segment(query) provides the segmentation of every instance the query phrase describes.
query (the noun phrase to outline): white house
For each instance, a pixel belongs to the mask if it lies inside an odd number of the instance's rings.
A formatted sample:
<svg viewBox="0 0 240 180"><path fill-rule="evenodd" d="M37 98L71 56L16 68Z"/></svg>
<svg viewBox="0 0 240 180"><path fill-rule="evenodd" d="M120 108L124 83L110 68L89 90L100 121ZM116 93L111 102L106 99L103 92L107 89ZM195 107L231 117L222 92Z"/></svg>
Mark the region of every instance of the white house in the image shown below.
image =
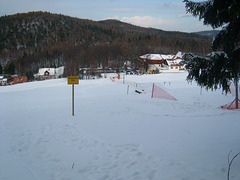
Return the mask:
<svg viewBox="0 0 240 180"><path fill-rule="evenodd" d="M151 71L168 72L183 72L185 71L185 67L180 65L180 63L184 54L182 52L178 52L176 55L172 55L154 54L145 54L147 55L140 56L140 61L144 62L148 64L148 69L151 73Z"/></svg>
<svg viewBox="0 0 240 180"><path fill-rule="evenodd" d="M39 71L36 75L35 73L35 78L39 80L51 79L55 79L61 77L63 75L64 71L64 66L57 68L39 68Z"/></svg>
<svg viewBox="0 0 240 180"><path fill-rule="evenodd" d="M8 78L4 77L4 75L0 75L0 85L2 86L7 85L7 79Z"/></svg>

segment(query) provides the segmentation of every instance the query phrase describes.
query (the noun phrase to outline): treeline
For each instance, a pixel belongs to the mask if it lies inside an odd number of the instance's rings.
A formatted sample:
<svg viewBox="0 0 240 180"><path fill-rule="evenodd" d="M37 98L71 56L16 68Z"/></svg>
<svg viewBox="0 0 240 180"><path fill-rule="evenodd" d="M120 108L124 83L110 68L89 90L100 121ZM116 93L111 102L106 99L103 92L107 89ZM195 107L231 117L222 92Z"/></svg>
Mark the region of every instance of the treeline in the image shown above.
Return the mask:
<svg viewBox="0 0 240 180"><path fill-rule="evenodd" d="M167 53L173 54L178 51L187 52L193 52L197 54L205 53L210 51L211 39L201 36L187 33L175 32L168 32L160 30L144 28L114 20L110 20L95 22L95 21L79 19L61 15L44 12L30 12L26 13L0 17L0 72L8 73L8 69L17 74L22 75L37 73L39 67L53 67L66 66L66 75L78 73L79 68L90 67L95 68L100 67L104 69L111 68L118 70L122 68L125 61L131 61L133 70L139 67L138 60L138 56L148 53Z"/></svg>

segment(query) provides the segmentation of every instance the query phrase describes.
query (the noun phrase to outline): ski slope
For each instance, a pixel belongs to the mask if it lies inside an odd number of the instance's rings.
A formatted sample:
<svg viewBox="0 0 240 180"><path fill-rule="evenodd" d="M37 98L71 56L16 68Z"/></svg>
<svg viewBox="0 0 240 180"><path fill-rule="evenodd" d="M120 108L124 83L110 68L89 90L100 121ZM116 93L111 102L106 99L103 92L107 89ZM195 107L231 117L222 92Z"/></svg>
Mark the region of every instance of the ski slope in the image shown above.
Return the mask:
<svg viewBox="0 0 240 180"><path fill-rule="evenodd" d="M75 85L75 116L72 116L71 98L72 86L67 84L67 79L50 80L20 84L0 88L0 180L12 180L16 179L33 180L175 180L227 180L228 160L228 154L231 149L230 159L240 151L240 135L239 131L240 123L240 110L224 110L219 108L235 99L230 95L222 94L221 90L215 91L208 91L186 81L187 73L169 73L153 75L126 75L123 85L123 79L112 82L109 77L104 79L88 80L81 80L79 85ZM151 98L152 83L162 88L177 99L177 101L155 98ZM240 179L240 156L234 160L231 169L231 180ZM135 90L142 92L140 95Z"/></svg>

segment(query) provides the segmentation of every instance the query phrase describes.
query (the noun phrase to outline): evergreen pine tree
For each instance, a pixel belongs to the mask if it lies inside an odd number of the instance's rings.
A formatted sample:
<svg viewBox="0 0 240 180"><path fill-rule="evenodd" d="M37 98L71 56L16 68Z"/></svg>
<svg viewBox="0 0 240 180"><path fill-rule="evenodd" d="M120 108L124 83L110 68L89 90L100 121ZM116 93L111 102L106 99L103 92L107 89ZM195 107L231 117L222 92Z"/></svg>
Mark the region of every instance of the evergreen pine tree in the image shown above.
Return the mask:
<svg viewBox="0 0 240 180"><path fill-rule="evenodd" d="M236 105L238 101L238 82L240 75L240 30L240 0L209 0L201 2L193 2L188 0L184 0L187 12L192 14L194 16L198 16L200 21L202 18L205 25L211 25L214 29L217 28L222 27L222 29L213 41L212 45L213 51L222 50L222 52L213 52L207 57L201 57L190 54L187 63L187 68L189 68L189 74L187 78L189 80L196 80L199 85L207 88L216 89L221 87L227 93L229 89L229 81L233 80L235 82L236 90Z"/></svg>

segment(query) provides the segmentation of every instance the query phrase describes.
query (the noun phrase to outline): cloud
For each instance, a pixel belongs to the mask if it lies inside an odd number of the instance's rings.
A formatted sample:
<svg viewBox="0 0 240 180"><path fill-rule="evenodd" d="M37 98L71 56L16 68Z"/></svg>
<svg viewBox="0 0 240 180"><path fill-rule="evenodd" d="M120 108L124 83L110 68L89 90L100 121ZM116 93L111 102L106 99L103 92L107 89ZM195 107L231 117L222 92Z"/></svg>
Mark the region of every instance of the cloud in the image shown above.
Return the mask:
<svg viewBox="0 0 240 180"><path fill-rule="evenodd" d="M147 28L151 27L153 28L160 29L168 31L176 31L189 32L193 32L210 29L210 27L204 26L203 25L200 21L200 23L196 23L194 18L192 19L190 18L189 17L187 23L184 19L182 14L182 16L183 20L179 21L181 20L176 18L174 19L166 19L158 17L148 16L140 16L126 17L112 16L104 19L114 19L119 20L123 22L129 23L135 25L143 27L147 27Z"/></svg>
<svg viewBox="0 0 240 180"><path fill-rule="evenodd" d="M193 17L192 14L181 14L177 15L177 18L182 18Z"/></svg>
<svg viewBox="0 0 240 180"><path fill-rule="evenodd" d="M164 19L159 17L147 16L138 16L128 17L110 16L112 17L104 18L104 20L110 19L114 19L119 20L123 22L129 23L135 25L148 28L153 28L165 30L169 31L180 30L182 30L178 28L182 25L179 22L171 19Z"/></svg>
<svg viewBox="0 0 240 180"><path fill-rule="evenodd" d="M163 27L170 26L172 22L171 20L166 20L158 17L146 16L134 16L132 17L122 17L120 20L125 22L140 26L144 27L148 27L161 28L166 29Z"/></svg>

